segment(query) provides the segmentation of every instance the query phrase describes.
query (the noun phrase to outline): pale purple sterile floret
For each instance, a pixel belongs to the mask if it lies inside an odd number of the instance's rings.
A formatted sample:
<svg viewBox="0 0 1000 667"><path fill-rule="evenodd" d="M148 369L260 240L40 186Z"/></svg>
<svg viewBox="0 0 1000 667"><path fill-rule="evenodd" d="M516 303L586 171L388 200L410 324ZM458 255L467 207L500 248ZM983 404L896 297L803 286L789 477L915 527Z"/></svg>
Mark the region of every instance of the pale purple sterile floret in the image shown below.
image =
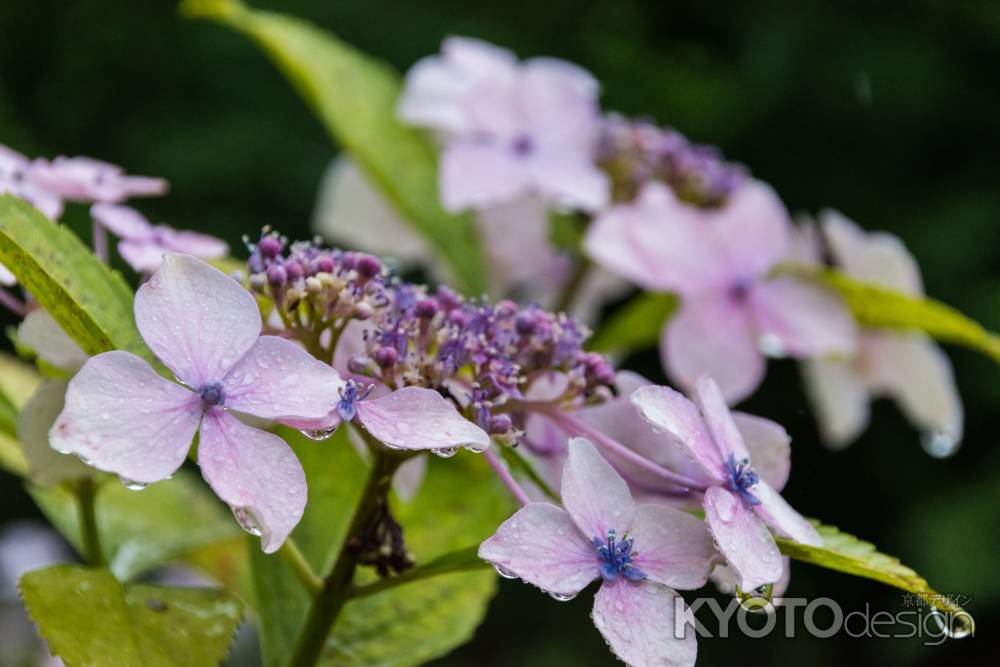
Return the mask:
<svg viewBox="0 0 1000 667"><path fill-rule="evenodd" d="M527 503L480 546L479 556L494 565L502 575L523 580L546 591L559 600L571 599L597 578L603 581L595 597L592 619L618 658L631 665L694 665L697 641L689 626L679 638L674 629L675 613L684 606L674 589L696 589L705 584L718 556L704 522L686 512L659 505L636 505L623 478L605 461L590 442L578 437L570 442L561 485L564 508L543 502Z"/></svg>
<svg viewBox="0 0 1000 667"><path fill-rule="evenodd" d="M665 434L695 461L708 481L703 503L706 523L742 590L749 591L777 581L783 576L783 560L768 525L780 535L808 545L822 546L822 540L813 525L788 505L773 486L754 470L748 447L741 431L729 410L720 389L711 378L704 376L696 384L695 403L670 388L653 386L641 387L632 393L631 400L642 416L652 426Z"/></svg>
<svg viewBox="0 0 1000 667"><path fill-rule="evenodd" d="M30 160L26 157L0 143L0 195L9 194L27 201L48 217L54 219L59 217L63 210L62 198L56 193L46 188L44 184L39 180Z"/></svg>
<svg viewBox="0 0 1000 667"><path fill-rule="evenodd" d="M135 300L136 325L151 350L179 381L164 379L143 359L127 351L112 351L90 358L69 384L64 408L49 434L50 445L58 451L75 454L99 469L118 474L131 488L169 478L185 460L195 433L200 430L198 461L204 477L220 498L230 505L243 527L261 537L264 551L275 552L300 519L306 502L306 479L297 458L281 438L243 423L229 411L275 421L321 418L335 407L342 381L338 373L291 342L272 336L261 336L261 317L254 298L232 279L190 255L167 254L159 271L140 287Z"/></svg>
<svg viewBox="0 0 1000 667"><path fill-rule="evenodd" d="M442 203L449 209L484 208L513 201L527 194L540 195L547 200L586 210L597 210L609 200L608 177L593 163L599 131L598 84L589 73L567 62L550 58L535 58L520 63L513 53L477 40L454 37L444 40L441 54L421 60L409 71L398 111L404 121L436 131L444 144L439 178Z"/></svg>
<svg viewBox="0 0 1000 667"><path fill-rule="evenodd" d="M116 165L87 157L70 157L59 156L50 161L42 158L36 159L32 164L32 175L42 187L66 200L90 203L104 202L117 203L131 197L158 196L166 193L168 185L164 179L151 177L127 175L122 168Z"/></svg>

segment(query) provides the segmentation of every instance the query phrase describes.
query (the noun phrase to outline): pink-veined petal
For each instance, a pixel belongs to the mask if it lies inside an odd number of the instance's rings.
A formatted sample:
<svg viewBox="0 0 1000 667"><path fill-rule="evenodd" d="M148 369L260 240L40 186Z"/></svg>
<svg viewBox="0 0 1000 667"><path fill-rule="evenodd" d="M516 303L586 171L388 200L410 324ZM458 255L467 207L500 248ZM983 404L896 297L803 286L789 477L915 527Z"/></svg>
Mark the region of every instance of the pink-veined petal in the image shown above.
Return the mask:
<svg viewBox="0 0 1000 667"><path fill-rule="evenodd" d="M758 284L751 292L750 298L757 330L758 342L772 354L802 358L830 355L848 356L855 352L858 342L858 333L854 320L842 299L830 290L789 277L782 277Z"/></svg>
<svg viewBox="0 0 1000 667"><path fill-rule="evenodd" d="M651 580L669 587L684 590L696 589L705 584L718 554L715 548L712 537L703 521L684 511L660 505L639 505L628 534L633 538L638 555L633 562Z"/></svg>
<svg viewBox="0 0 1000 667"><path fill-rule="evenodd" d="M806 393L811 403L823 442L830 448L840 449L850 444L863 432L869 421L870 405L869 392L862 377L856 371L852 362L839 360L816 359L804 361L801 368Z"/></svg>
<svg viewBox="0 0 1000 667"><path fill-rule="evenodd" d="M262 323L259 309L253 296L236 281L202 261L186 255L167 254L159 270L139 288L135 300L136 323L143 338L157 356L188 386L198 389L208 382L219 382L252 346L260 334Z"/></svg>
<svg viewBox="0 0 1000 667"><path fill-rule="evenodd" d="M635 504L626 482L600 454L590 442L582 438L575 438L570 441L568 457L564 468L561 485L561 492L563 503L575 523L588 539L598 538L605 539L612 529L622 537L634 518Z"/></svg>
<svg viewBox="0 0 1000 667"><path fill-rule="evenodd" d="M814 546L823 546L822 539L812 524L796 511L783 499L781 495L764 480L760 480L751 490L752 494L761 502L753 508L761 518L776 531L779 535L793 539L801 543Z"/></svg>
<svg viewBox="0 0 1000 667"><path fill-rule="evenodd" d="M918 264L899 238L886 232L867 233L856 224L835 210L825 210L820 215L822 229L835 260L850 276L856 279L913 295L922 295L923 287Z"/></svg>
<svg viewBox="0 0 1000 667"><path fill-rule="evenodd" d="M768 419L740 412L733 412L732 417L743 439L754 469L762 479L778 490L782 489L787 481L790 471L791 437L782 426Z"/></svg>
<svg viewBox="0 0 1000 667"><path fill-rule="evenodd" d="M229 252L229 245L221 239L209 235L191 231L180 231L161 225L157 229L164 247L171 251L190 255L204 259L217 259L227 256Z"/></svg>
<svg viewBox="0 0 1000 667"><path fill-rule="evenodd" d="M633 583L623 579L610 584L604 583L596 594L592 614L593 621L616 656L625 663L637 667L693 667L696 661L697 651L695 630L689 623L683 626L683 633L679 638L675 623L676 612L683 608L684 602L677 593L668 587L649 581Z"/></svg>
<svg viewBox="0 0 1000 667"><path fill-rule="evenodd" d="M227 408L270 420L307 420L322 419L334 411L340 399L339 391L345 384L334 368L318 360L296 344L275 336L261 336L245 355L229 372L222 381Z"/></svg>
<svg viewBox="0 0 1000 667"><path fill-rule="evenodd" d="M683 301L679 310L666 324L663 331L660 348L663 365L672 379L685 390L692 390L700 375L710 375L719 385L728 402L733 404L749 396L761 384L766 368L766 361L757 344L750 315L746 306L721 298Z"/></svg>
<svg viewBox="0 0 1000 667"><path fill-rule="evenodd" d="M695 402L699 408L709 432L723 461L727 461L731 455L738 461L750 457L742 435L735 422L720 388L713 378L707 375L703 375L696 382Z"/></svg>
<svg viewBox="0 0 1000 667"><path fill-rule="evenodd" d="M731 194L723 207L708 223L713 226L714 241L723 253L732 274L744 280L751 280L766 273L787 254L791 224L787 211L774 190L760 181L749 181Z"/></svg>
<svg viewBox="0 0 1000 667"><path fill-rule="evenodd" d="M479 557L550 593L569 596L577 594L600 574L601 562L590 540L581 533L565 510L545 502L534 502L524 506L498 528L495 534L481 544L478 553Z"/></svg>
<svg viewBox="0 0 1000 667"><path fill-rule="evenodd" d="M523 162L507 146L471 141L460 141L447 146L442 157L439 175L440 192L443 205L450 211L459 211L471 208L482 208L507 202L524 193L527 186L527 175Z"/></svg>
<svg viewBox="0 0 1000 667"><path fill-rule="evenodd" d="M135 209L127 206L104 203L99 203L92 206L90 210L91 215L94 220L113 234L123 240L143 241L151 239L154 233L152 225L145 216Z"/></svg>
<svg viewBox="0 0 1000 667"><path fill-rule="evenodd" d="M198 452L198 462L204 477L217 495L232 508L246 529L260 533L262 550L271 553L278 549L301 518L307 500L307 485L304 472L292 449L278 436L246 425L224 411L216 408L206 413L201 430Z"/></svg>
<svg viewBox="0 0 1000 667"><path fill-rule="evenodd" d="M631 394L631 400L642 417L655 429L667 433L698 464L709 477L717 481L724 481L727 477L725 463L710 434L703 418L696 405L680 393L668 387L654 386L646 386L638 389Z"/></svg>
<svg viewBox="0 0 1000 667"><path fill-rule="evenodd" d="M151 483L170 477L180 466L186 457L202 414L202 405L198 397L183 387L161 377L141 358L125 351L113 351L91 358L69 384L64 409L50 432L50 445L59 452L77 454L97 468L140 483Z"/></svg>
<svg viewBox="0 0 1000 667"><path fill-rule="evenodd" d="M751 591L763 585L779 581L783 571L782 558L774 539L762 520L747 506L739 496L724 488L716 486L706 490L704 499L705 519L718 547L734 574L738 585L745 591ZM758 487L767 483L759 482Z"/></svg>
<svg viewBox="0 0 1000 667"><path fill-rule="evenodd" d="M357 406L357 418L371 435L391 448L414 450L447 449L455 447L466 447L471 450L482 451L489 446L490 440L486 432L460 415L453 405L434 390L416 387L405 387L377 400L361 400Z"/></svg>

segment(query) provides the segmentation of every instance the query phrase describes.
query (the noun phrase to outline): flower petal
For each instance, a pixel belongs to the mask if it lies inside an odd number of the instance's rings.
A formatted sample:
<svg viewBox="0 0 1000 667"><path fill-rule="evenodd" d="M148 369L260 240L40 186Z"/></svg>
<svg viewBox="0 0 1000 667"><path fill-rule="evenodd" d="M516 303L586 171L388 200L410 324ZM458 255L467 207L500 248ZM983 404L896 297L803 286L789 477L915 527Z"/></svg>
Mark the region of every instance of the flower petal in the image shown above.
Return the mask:
<svg viewBox="0 0 1000 667"><path fill-rule="evenodd" d="M842 299L830 290L789 277L783 277L758 284L751 292L751 301L759 342L766 348L776 343L776 354L799 358L829 355L852 355L857 348L858 334L854 320Z"/></svg>
<svg viewBox="0 0 1000 667"><path fill-rule="evenodd" d="M899 238L884 232L867 233L857 225L837 211L827 210L820 214L822 229L835 260L853 278L913 295L923 295L923 287L918 264Z"/></svg>
<svg viewBox="0 0 1000 667"><path fill-rule="evenodd" d="M778 492L765 481L761 480L752 489L753 495L759 499L761 504L754 507L758 515L780 535L793 539L801 543L814 546L823 546L823 540L813 526L787 503Z"/></svg>
<svg viewBox="0 0 1000 667"><path fill-rule="evenodd" d="M37 309L30 312L18 327L17 336L20 341L33 350L37 357L57 368L69 371L74 371L82 366L89 357L72 338L68 336L49 313L43 309Z"/></svg>
<svg viewBox="0 0 1000 667"><path fill-rule="evenodd" d="M154 240L127 240L119 242L117 247L119 255L136 272L142 274L153 274L162 264L167 250L158 242Z"/></svg>
<svg viewBox="0 0 1000 667"><path fill-rule="evenodd" d="M693 667L697 654L695 629L686 623L683 627L683 635L678 638L675 626L676 611L682 609L684 604L679 595L670 588L648 581L636 583L620 580L611 584L604 583L595 596L592 619L611 649L620 660L635 667Z"/></svg>
<svg viewBox="0 0 1000 667"><path fill-rule="evenodd" d="M766 273L787 255L791 225L788 213L780 199L771 187L761 181L748 181L729 196L725 205L708 224L713 225L714 241L723 253L731 274L749 281Z"/></svg>
<svg viewBox="0 0 1000 667"><path fill-rule="evenodd" d="M206 414L202 425L198 451L198 462L204 477L216 494L236 512L240 512L255 524L260 533L262 550L266 553L272 553L280 547L302 516L307 498L307 483L302 467L291 448L278 436L247 426L223 410L213 409Z"/></svg>
<svg viewBox="0 0 1000 667"><path fill-rule="evenodd" d="M93 476L94 470L82 462L78 457L57 452L49 445L49 434L58 416L63 410L66 389L69 381L64 379L48 379L43 381L18 414L16 428L17 437L28 464L29 476L34 483L45 486L58 484L64 481Z"/></svg>
<svg viewBox="0 0 1000 667"><path fill-rule="evenodd" d="M849 445L863 432L869 421L869 392L862 377L856 372L851 362L829 359L806 360L801 366L805 388L817 420L821 437L828 447L839 449Z"/></svg>
<svg viewBox="0 0 1000 667"><path fill-rule="evenodd" d="M561 595L576 595L599 576L601 564L595 549L588 538L581 533L565 510L549 503L535 502L525 505L499 527L494 535L482 543L478 553L479 557L550 593Z"/></svg>
<svg viewBox="0 0 1000 667"><path fill-rule="evenodd" d="M442 156L439 175L441 201L448 211L460 211L471 208L482 208L504 203L513 199L524 192L527 186L527 175L524 166L514 153L505 147L471 141L455 141L447 147Z"/></svg>
<svg viewBox="0 0 1000 667"><path fill-rule="evenodd" d="M296 344L275 336L262 336L222 380L226 407L241 412L270 420L288 419L307 420L324 418L334 411L340 399L339 392L345 383L334 368L318 360Z"/></svg>
<svg viewBox="0 0 1000 667"><path fill-rule="evenodd" d="M595 165L589 152L581 150L556 149L541 151L528 161L533 185L550 200L565 206L575 207L585 211L596 211L607 205L610 195L610 181L606 174Z"/></svg>
<svg viewBox="0 0 1000 667"><path fill-rule="evenodd" d="M664 367L674 382L691 391L700 375L709 375L718 383L729 404L738 402L753 393L763 378L766 367L765 359L758 347L747 308L723 299L700 299L683 302L678 312L667 322L661 337L661 357Z"/></svg>
<svg viewBox="0 0 1000 667"><path fill-rule="evenodd" d="M633 562L653 581L673 588L688 590L699 588L707 582L709 574L718 556L712 537L703 521L684 511L660 505L639 505L636 510L635 517L629 530L629 535L634 538L638 555Z"/></svg>
<svg viewBox="0 0 1000 667"><path fill-rule="evenodd" d="M717 383L707 375L702 375L696 383L695 401L698 406L722 460L726 462L731 455L737 460L749 458L749 454L741 433L737 427L723 395Z"/></svg>
<svg viewBox="0 0 1000 667"><path fill-rule="evenodd" d="M619 536L623 535L631 523L635 513L635 504L626 482L600 454L590 442L582 438L573 438L569 444L569 451L562 478L561 489L563 504L575 523L588 539L597 538L606 539L610 530L615 530Z"/></svg>
<svg viewBox="0 0 1000 667"><path fill-rule="evenodd" d="M688 455L697 462L708 476L717 481L726 480L725 464L708 430L704 420L697 406L680 393L668 387L654 386L646 386L638 389L632 393L631 400L641 415L654 429L662 431L671 436Z"/></svg>
<svg viewBox="0 0 1000 667"><path fill-rule="evenodd" d="M171 251L190 255L204 259L217 259L227 256L229 252L229 245L222 240L213 236L191 231L180 231L161 225L157 229L161 236L164 247Z"/></svg>
<svg viewBox="0 0 1000 667"><path fill-rule="evenodd" d="M150 240L154 233L152 225L145 216L135 209L127 206L104 203L98 203L91 207L90 214L95 221L120 239L137 241Z"/></svg>
<svg viewBox="0 0 1000 667"><path fill-rule="evenodd" d="M59 452L77 454L98 469L115 473L127 479L142 483L152 483L169 477L181 466L190 447L202 413L201 403L196 395L179 385L161 377L141 358L125 351L112 351L91 358L71 381L67 390L64 409L50 432L50 445Z"/></svg>
<svg viewBox="0 0 1000 667"><path fill-rule="evenodd" d="M254 344L261 331L261 316L254 297L237 282L204 262L189 256L167 253L159 270L139 288L135 300L136 323L143 338L157 356L188 386L198 389L207 382L220 381Z"/></svg>
<svg viewBox="0 0 1000 667"><path fill-rule="evenodd" d="M486 449L491 442L486 432L460 415L454 406L434 390L416 387L404 387L382 398L359 401L357 409L358 419L371 435L391 448L414 450L443 449L463 447L479 451Z"/></svg>
<svg viewBox="0 0 1000 667"><path fill-rule="evenodd" d="M782 558L774 539L761 519L735 494L724 488L716 486L706 490L704 499L705 519L718 547L734 574L738 585L745 591L751 591L765 584L777 582L781 577L783 570ZM757 487L767 484L759 481Z"/></svg>
<svg viewBox="0 0 1000 667"><path fill-rule="evenodd" d="M743 439L754 469L760 477L778 490L782 489L787 481L790 471L791 437L782 426L768 419L740 412L733 412L732 417Z"/></svg>

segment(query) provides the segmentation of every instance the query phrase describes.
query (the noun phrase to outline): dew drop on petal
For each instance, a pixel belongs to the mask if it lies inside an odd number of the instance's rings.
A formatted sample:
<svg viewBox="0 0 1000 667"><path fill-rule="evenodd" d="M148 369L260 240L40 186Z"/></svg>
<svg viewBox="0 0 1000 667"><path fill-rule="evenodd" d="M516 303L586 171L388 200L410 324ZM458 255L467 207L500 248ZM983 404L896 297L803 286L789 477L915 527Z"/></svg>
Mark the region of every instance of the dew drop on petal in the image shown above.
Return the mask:
<svg viewBox="0 0 1000 667"><path fill-rule="evenodd" d="M926 453L935 458L945 458L950 456L956 452L961 441L945 433L937 431L929 431L921 434L920 439L922 447Z"/></svg>
<svg viewBox="0 0 1000 667"><path fill-rule="evenodd" d="M331 437L337 430L337 426L323 429L305 430L299 431L306 437L315 441L322 441Z"/></svg>
<svg viewBox="0 0 1000 667"><path fill-rule="evenodd" d="M550 591L549 594L554 600L561 602L567 602L575 598L577 596L574 594L562 594Z"/></svg>
<svg viewBox="0 0 1000 667"><path fill-rule="evenodd" d="M257 522L249 511L244 508L234 508L233 513L238 522L243 529L254 536L261 536L262 532Z"/></svg>
<svg viewBox="0 0 1000 667"><path fill-rule="evenodd" d="M497 564L492 564L497 573L502 577L506 579L518 579L518 576L513 572L502 566Z"/></svg>
<svg viewBox="0 0 1000 667"><path fill-rule="evenodd" d="M126 489L134 491L139 491L144 489L149 485L146 483L137 481L129 479L125 477L119 476L120 481Z"/></svg>
<svg viewBox="0 0 1000 667"><path fill-rule="evenodd" d="M457 447L447 447L443 448L439 448L431 450L434 454L442 458L449 458L453 456L457 453L458 449Z"/></svg>
<svg viewBox="0 0 1000 667"><path fill-rule="evenodd" d="M769 357L776 358L786 357L788 353L780 338L774 334L770 333L763 333L758 340L758 347L762 353Z"/></svg>

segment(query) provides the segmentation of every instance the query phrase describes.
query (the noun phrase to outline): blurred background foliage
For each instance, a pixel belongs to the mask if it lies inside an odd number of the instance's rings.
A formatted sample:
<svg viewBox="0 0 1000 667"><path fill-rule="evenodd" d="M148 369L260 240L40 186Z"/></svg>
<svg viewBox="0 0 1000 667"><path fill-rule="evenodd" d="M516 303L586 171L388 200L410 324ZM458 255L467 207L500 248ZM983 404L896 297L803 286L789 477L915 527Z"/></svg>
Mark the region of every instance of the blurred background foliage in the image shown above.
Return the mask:
<svg viewBox="0 0 1000 667"><path fill-rule="evenodd" d="M792 211L835 207L868 228L884 228L901 236L922 264L927 291L995 329L1000 327L1000 188L996 170L1000 147L1000 4L990 0L845 1L818 0L705 3L655 1L509 0L500 4L436 0L277 0L253 4L306 17L402 70L434 51L449 33L481 37L513 49L523 56L550 54L580 63L602 80L604 108L651 116L701 142L716 144L778 190ZM224 236L238 251L241 236L270 223L293 237L306 237L320 175L337 150L296 95L252 43L216 25L181 20L168 0L7 0L0 7L0 141L30 155L87 154L121 164L131 172L168 177L173 187L168 197L139 204L155 220ZM794 436L794 472L786 495L797 509L875 542L917 569L941 591L970 594L981 637L924 648L920 640L743 638L701 640L699 665L729 664L734 658L779 664L947 664L990 656L985 633L1000 620L1000 580L994 572L1000 541L1000 456L995 419L1000 404L1000 367L970 351L950 350L967 411L965 444L953 458L941 462L923 454L916 435L889 403L878 404L869 432L848 451L836 455L820 448L794 363L773 363L767 381L745 409L780 420ZM589 619L590 595L560 604L519 583L506 582L476 639L438 665L614 665ZM794 565L790 595L831 595L849 609L903 611L902 594L878 584ZM16 480L0 472L0 522L38 514ZM627 365L662 382L657 356L652 352L627 359ZM86 235L86 212L75 207L65 219Z"/></svg>

